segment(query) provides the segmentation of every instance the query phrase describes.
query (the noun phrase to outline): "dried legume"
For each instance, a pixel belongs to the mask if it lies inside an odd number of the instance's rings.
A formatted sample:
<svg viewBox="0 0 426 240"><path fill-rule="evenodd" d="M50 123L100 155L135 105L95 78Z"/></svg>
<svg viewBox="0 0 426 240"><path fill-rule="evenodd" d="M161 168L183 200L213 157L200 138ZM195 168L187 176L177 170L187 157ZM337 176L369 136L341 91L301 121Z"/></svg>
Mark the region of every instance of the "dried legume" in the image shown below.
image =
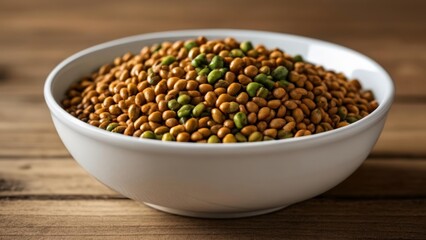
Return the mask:
<svg viewBox="0 0 426 240"><path fill-rule="evenodd" d="M208 41L205 37L190 40L156 44L145 47L137 54L127 53L100 67L98 71L71 86L62 102L63 108L72 115L96 127L112 132L136 137L168 141L210 143L226 143L262 141L300 137L324 132L343 127L360 120L379 107L372 91L363 90L359 80L349 79L342 74L327 70L320 66L309 63L299 55L292 56L279 49L270 50L261 45L254 46L250 41L239 42L232 38Z"/></svg>

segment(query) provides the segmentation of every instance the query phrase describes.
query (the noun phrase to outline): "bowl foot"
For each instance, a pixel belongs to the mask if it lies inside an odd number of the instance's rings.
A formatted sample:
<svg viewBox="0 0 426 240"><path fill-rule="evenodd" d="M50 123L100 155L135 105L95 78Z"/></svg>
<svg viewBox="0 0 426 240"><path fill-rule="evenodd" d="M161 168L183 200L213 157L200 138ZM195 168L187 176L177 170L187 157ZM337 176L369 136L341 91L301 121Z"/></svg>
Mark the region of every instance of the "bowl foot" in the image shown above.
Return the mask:
<svg viewBox="0 0 426 240"><path fill-rule="evenodd" d="M197 212L175 209L161 206L149 203L144 202L144 204L152 208L165 212L177 215L192 217L201 218L220 219L224 219L239 218L255 216L269 213L277 211L286 207L288 206L282 206L274 208L266 209L259 210L246 212L222 213Z"/></svg>

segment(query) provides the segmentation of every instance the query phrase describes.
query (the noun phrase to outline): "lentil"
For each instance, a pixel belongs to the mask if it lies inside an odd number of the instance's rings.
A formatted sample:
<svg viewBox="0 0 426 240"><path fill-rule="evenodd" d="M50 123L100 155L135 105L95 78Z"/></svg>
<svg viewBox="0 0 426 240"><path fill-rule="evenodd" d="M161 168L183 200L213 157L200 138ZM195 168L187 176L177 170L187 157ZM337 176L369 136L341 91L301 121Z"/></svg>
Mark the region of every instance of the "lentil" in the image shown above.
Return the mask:
<svg viewBox="0 0 426 240"><path fill-rule="evenodd" d="M211 143L220 143L221 142L219 138L215 135L211 135L208 139L208 141L206 142Z"/></svg>
<svg viewBox="0 0 426 240"><path fill-rule="evenodd" d="M222 76L222 72L220 70L216 69L213 70L208 74L207 79L210 84L213 84L217 82Z"/></svg>
<svg viewBox="0 0 426 240"><path fill-rule="evenodd" d="M238 113L234 115L233 119L235 126L238 129L242 129L246 124L247 126L248 122L246 114L242 112L238 112Z"/></svg>
<svg viewBox="0 0 426 240"><path fill-rule="evenodd" d="M372 91L363 89L359 81L323 68L305 61L301 55L290 56L279 49L268 50L262 45L255 46L249 41L238 42L232 38L210 41L203 37L186 41L166 42L145 47L137 54L127 53L102 66L90 77L86 77L69 88L62 102L63 108L73 116L94 126L112 132L137 137L167 141L219 143L251 142L298 137L324 132L343 127L360 120L379 107Z"/></svg>
<svg viewBox="0 0 426 240"><path fill-rule="evenodd" d="M263 136L260 132L254 131L256 132L251 133L249 137L248 136L248 141L251 142L262 141L263 137Z"/></svg>
<svg viewBox="0 0 426 240"><path fill-rule="evenodd" d="M233 134L227 134L223 139L223 143L236 143L237 141L237 140Z"/></svg>

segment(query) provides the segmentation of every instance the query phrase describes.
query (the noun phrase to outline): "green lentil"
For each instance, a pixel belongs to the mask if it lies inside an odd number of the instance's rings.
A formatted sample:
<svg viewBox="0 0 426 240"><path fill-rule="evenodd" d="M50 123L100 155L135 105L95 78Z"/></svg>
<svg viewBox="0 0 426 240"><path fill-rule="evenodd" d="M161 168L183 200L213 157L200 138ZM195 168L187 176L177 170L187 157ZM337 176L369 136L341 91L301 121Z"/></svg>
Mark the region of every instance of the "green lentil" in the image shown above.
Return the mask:
<svg viewBox="0 0 426 240"><path fill-rule="evenodd" d="M187 42L184 46L188 51L195 47L197 47L197 43L194 41L191 41Z"/></svg>
<svg viewBox="0 0 426 240"><path fill-rule="evenodd" d="M222 76L222 72L220 71L221 70L215 69L213 70L208 74L207 79L210 84L215 84L217 80L218 81Z"/></svg>
<svg viewBox="0 0 426 240"><path fill-rule="evenodd" d="M216 69L223 68L224 62L222 58L223 57L221 57L217 55L215 56L214 56L209 65L209 68L213 70L214 69Z"/></svg>
<svg viewBox="0 0 426 240"><path fill-rule="evenodd" d="M198 71L198 75L201 76L206 76L210 73L210 69L207 67L204 68Z"/></svg>
<svg viewBox="0 0 426 240"><path fill-rule="evenodd" d="M269 93L268 89L264 88L265 87L261 87L257 90L256 95L258 97L265 98L267 97Z"/></svg>
<svg viewBox="0 0 426 240"><path fill-rule="evenodd" d="M358 121L358 119L354 117L348 117L350 116L346 117L346 121L349 123L353 123L357 121Z"/></svg>
<svg viewBox="0 0 426 240"><path fill-rule="evenodd" d="M252 82L248 84L246 90L249 96L251 97L255 97L257 93L258 89L259 89L264 86L263 85L259 83L255 82Z"/></svg>
<svg viewBox="0 0 426 240"><path fill-rule="evenodd" d="M263 137L262 133L261 133L257 131L254 131L256 132L251 133L248 139L249 142L253 142L262 141Z"/></svg>
<svg viewBox="0 0 426 240"><path fill-rule="evenodd" d="M167 102L169 103L167 105L169 109L175 111L179 110L179 109L181 106L176 99L173 99Z"/></svg>
<svg viewBox="0 0 426 240"><path fill-rule="evenodd" d="M303 62L303 57L300 55L296 55L294 56L293 57L293 61L296 62Z"/></svg>
<svg viewBox="0 0 426 240"><path fill-rule="evenodd" d="M279 86L282 87L288 87L291 83L285 80L279 80L278 83Z"/></svg>
<svg viewBox="0 0 426 240"><path fill-rule="evenodd" d="M178 110L177 115L180 118L187 117L191 116L192 111L194 107L192 106L194 105L187 104L185 105L184 105Z"/></svg>
<svg viewBox="0 0 426 240"><path fill-rule="evenodd" d="M219 138L220 137L215 136L217 135L212 135L208 138L207 142L210 143L219 143L221 142Z"/></svg>
<svg viewBox="0 0 426 240"><path fill-rule="evenodd" d="M207 64L207 59L205 54L203 53L200 54L192 60L191 64L193 65L191 66L197 67L201 67L206 64Z"/></svg>
<svg viewBox="0 0 426 240"><path fill-rule="evenodd" d="M259 73L254 79L254 81L259 83L266 87L267 89L272 90L274 87L274 81L270 80L267 75L263 73Z"/></svg>
<svg viewBox="0 0 426 240"><path fill-rule="evenodd" d="M238 49L232 49L230 53L231 56L235 58L236 57L243 57L245 56L242 50Z"/></svg>
<svg viewBox="0 0 426 240"><path fill-rule="evenodd" d="M152 139L156 139L156 135L152 131L148 130L149 131L144 131L141 135L140 137L143 138Z"/></svg>
<svg viewBox="0 0 426 240"><path fill-rule="evenodd" d="M192 115L195 117L200 117L202 113L206 110L206 107L204 103L200 103L196 105L192 111Z"/></svg>
<svg viewBox="0 0 426 240"><path fill-rule="evenodd" d="M191 99L191 97L190 96L186 94L184 94L180 95L177 99L177 101L180 105L184 105L190 103Z"/></svg>
<svg viewBox="0 0 426 240"><path fill-rule="evenodd" d="M162 65L169 65L176 61L176 58L173 56L169 56L171 55L164 57L162 59Z"/></svg>
<svg viewBox="0 0 426 240"><path fill-rule="evenodd" d="M240 48L243 52L247 53L249 51L253 49L253 46L251 42L249 41L245 41L240 44Z"/></svg>
<svg viewBox="0 0 426 240"><path fill-rule="evenodd" d="M235 135L235 137L238 143L239 142L246 142L248 141L246 137L242 134L239 132L238 131Z"/></svg>
<svg viewBox="0 0 426 240"><path fill-rule="evenodd" d="M173 135L169 133L165 133L164 135L163 133L161 140L164 141L175 141L175 139Z"/></svg>
<svg viewBox="0 0 426 240"><path fill-rule="evenodd" d="M111 131L116 128L119 124L117 123L111 123L107 126L106 130L109 131Z"/></svg>
<svg viewBox="0 0 426 240"><path fill-rule="evenodd" d="M239 112L235 114L233 119L235 124L235 126L237 129L241 129L248 124L248 122L246 114L243 112Z"/></svg>
<svg viewBox="0 0 426 240"><path fill-rule="evenodd" d="M281 80L285 80L289 72L286 67L282 66L279 66L273 70L271 74L274 79L278 81Z"/></svg>

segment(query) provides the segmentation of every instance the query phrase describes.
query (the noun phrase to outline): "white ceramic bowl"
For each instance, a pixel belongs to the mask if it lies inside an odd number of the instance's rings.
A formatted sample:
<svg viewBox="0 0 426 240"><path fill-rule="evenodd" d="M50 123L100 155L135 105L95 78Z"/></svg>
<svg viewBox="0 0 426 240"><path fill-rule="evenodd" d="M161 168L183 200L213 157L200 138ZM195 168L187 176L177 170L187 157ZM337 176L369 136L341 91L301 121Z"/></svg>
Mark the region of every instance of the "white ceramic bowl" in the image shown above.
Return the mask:
<svg viewBox="0 0 426 240"><path fill-rule="evenodd" d="M391 79L384 69L371 59L353 50L327 42L293 35L256 31L216 29L214 30L190 30L155 33L129 37L101 44L79 52L63 61L51 72L46 81L44 91L45 99L60 137L71 154L80 165L101 182L127 197L143 202L154 208L171 213L195 217L226 218L250 216L271 212L322 193L335 186L355 171L366 158L380 135L394 95L394 87ZM165 142L141 139L108 132L89 125L73 117L61 108L60 102L71 83L90 73L100 66L129 51L137 53L143 46L170 40L194 38L202 34L210 39L224 38L231 35L240 41L249 39L255 44L262 43L269 48L278 47L291 54L301 54L307 60L344 73L348 76L359 79L365 89L372 89L380 105L376 110L365 118L344 128L300 138L252 143L222 144L204 144Z"/></svg>

